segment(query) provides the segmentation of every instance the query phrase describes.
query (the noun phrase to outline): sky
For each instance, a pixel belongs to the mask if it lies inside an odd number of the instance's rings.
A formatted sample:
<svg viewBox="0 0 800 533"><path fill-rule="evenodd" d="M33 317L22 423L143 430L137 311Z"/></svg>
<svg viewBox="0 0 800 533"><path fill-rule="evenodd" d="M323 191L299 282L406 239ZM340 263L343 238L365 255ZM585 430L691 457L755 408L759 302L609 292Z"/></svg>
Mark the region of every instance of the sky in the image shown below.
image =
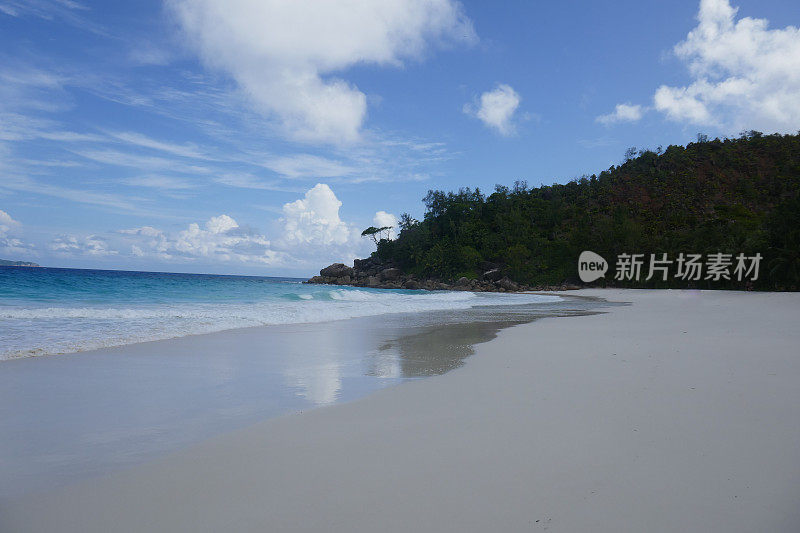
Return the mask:
<svg viewBox="0 0 800 533"><path fill-rule="evenodd" d="M416 0L180 0L121 2L78 0L0 0L0 258L33 261L46 266L308 277L329 263L368 256L375 244L359 235L368 225L393 226L402 212L421 219L427 190L474 187L490 193L494 186L525 179L531 185L561 183L620 164L628 147L651 148L692 142L700 132L713 137L736 136L745 130L796 134L800 127L800 9L796 0L743 0L575 2Z"/></svg>

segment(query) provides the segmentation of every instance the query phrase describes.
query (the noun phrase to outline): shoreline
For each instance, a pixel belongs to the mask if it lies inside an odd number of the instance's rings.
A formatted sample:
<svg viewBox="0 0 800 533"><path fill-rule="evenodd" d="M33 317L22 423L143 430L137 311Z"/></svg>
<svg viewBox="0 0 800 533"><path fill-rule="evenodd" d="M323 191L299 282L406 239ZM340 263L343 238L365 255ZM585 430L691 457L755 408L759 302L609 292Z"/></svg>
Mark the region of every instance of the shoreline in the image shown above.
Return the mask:
<svg viewBox="0 0 800 533"><path fill-rule="evenodd" d="M454 291L437 294L426 291L381 291L370 288L328 285L311 287L293 282L301 300L291 299L298 294L285 294L289 297L280 301L233 302L224 304L233 307L228 316L209 309L209 302L187 302L184 307L132 306L126 302L119 302L117 307L110 308L111 316L103 316L105 308L88 306L74 308L67 306L50 308L33 306L25 309L11 309L7 328L0 337L0 342L8 341L0 355L0 365L11 361L97 351L223 332L284 325L322 323L359 318L456 310L467 311L477 306L494 306L498 308L527 304L518 300L521 293L504 295L465 293ZM32 319L43 321L37 326L35 340L25 336L32 330L31 323L21 319ZM63 319L74 321L68 328L58 322ZM111 319L98 330L98 319ZM153 322L152 317L163 314L161 323ZM87 324L91 330L82 329L81 324ZM134 316L119 316L128 311ZM70 332L82 332L76 336Z"/></svg>
<svg viewBox="0 0 800 533"><path fill-rule="evenodd" d="M5 430L0 442L0 500L116 472L198 444L206 439L277 416L357 399L385 387L446 372L459 366L474 352L474 346L493 338L500 329L541 317L586 312L604 303L573 298L525 298L539 303L517 304L513 297L506 306L479 306L468 309L399 313L322 322L250 327L67 354L33 357L4 361L0 375L0 424Z"/></svg>
<svg viewBox="0 0 800 533"><path fill-rule="evenodd" d="M291 531L404 531L415 529L430 531L542 530L559 531L796 531L800 524L800 367L799 296L792 293L760 293L597 289L574 293L633 303L569 320L539 320L501 330L495 339L479 345L467 364L446 374L375 392L361 399L255 424L125 472L1 505L0 526L16 531L215 531L220 529Z"/></svg>

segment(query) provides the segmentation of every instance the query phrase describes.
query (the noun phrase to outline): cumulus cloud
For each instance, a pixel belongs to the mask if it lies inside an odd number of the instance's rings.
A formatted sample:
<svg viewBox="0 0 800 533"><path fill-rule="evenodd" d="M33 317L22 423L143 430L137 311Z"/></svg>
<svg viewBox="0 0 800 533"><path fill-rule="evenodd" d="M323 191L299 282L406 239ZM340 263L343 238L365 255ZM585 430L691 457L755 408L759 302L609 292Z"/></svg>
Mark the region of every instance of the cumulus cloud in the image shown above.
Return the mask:
<svg viewBox="0 0 800 533"><path fill-rule="evenodd" d="M207 65L230 75L249 98L266 114L276 117L290 137L301 140L339 143L357 140L367 113L367 97L355 85L335 75L355 65L366 64L400 66L404 60L420 58L430 46L445 42L470 41L475 38L471 23L464 14L460 3L454 0L377 0L368 2L253 0L169 0L168 4L185 32L189 42Z"/></svg>
<svg viewBox="0 0 800 533"><path fill-rule="evenodd" d="M151 256L163 259L181 259L191 261L201 259L226 262L233 261L257 264L275 264L281 259L281 253L272 249L270 240L253 229L242 228L230 215L223 214L209 218L203 225L191 223L188 228L172 235L151 226L122 230L118 232L126 237L132 255L139 257Z"/></svg>
<svg viewBox="0 0 800 533"><path fill-rule="evenodd" d="M238 263L305 270L335 261L348 261L371 251L371 243L360 237L360 228L341 219L340 210L342 203L327 184L320 183L307 191L301 198L283 205L280 217L272 223L269 233L271 238L253 228L241 224L228 214L215 215L202 223L193 222L180 231L166 231L153 226L144 226L120 230L106 236L91 235L87 236L62 235L50 243L49 249L58 255L125 256L155 259L168 262ZM389 213L380 211L375 214L374 221L377 226L397 226L397 218Z"/></svg>
<svg viewBox="0 0 800 533"><path fill-rule="evenodd" d="M379 211L375 213L373 220L374 226L379 228L382 227L389 227L393 228L389 231L389 238L391 239L395 238L398 225L398 220L396 216L390 213L383 211Z"/></svg>
<svg viewBox="0 0 800 533"><path fill-rule="evenodd" d="M22 224L11 217L7 212L0 210L0 248L6 252L11 253L19 253L29 251L33 249L32 245L21 240L16 234L21 229Z"/></svg>
<svg viewBox="0 0 800 533"><path fill-rule="evenodd" d="M641 105L633 105L629 103L623 103L616 106L614 112L596 117L596 121L605 125L609 125L620 122L636 122L642 118L644 110Z"/></svg>
<svg viewBox="0 0 800 533"><path fill-rule="evenodd" d="M170 258L169 249L171 245L167 237L164 232L151 226L146 226L138 228L119 230L119 234L131 236L130 238L139 242L135 244L130 244L131 254L136 257L142 257L151 255L165 259Z"/></svg>
<svg viewBox="0 0 800 533"><path fill-rule="evenodd" d="M105 238L97 235L80 236L68 235L60 235L50 242L49 249L53 252L59 255L85 255L99 257L117 255L118 251L110 248L108 243Z"/></svg>
<svg viewBox="0 0 800 533"><path fill-rule="evenodd" d="M254 229L242 226L231 216L223 214L209 218L204 224L192 223L185 229L176 233L170 233L150 226L122 230L117 233L122 236L124 247L137 257L153 257L166 260L238 262L263 265L301 268L314 264L350 259L367 251L365 243L356 227L342 220L338 212L342 204L327 184L317 184L298 199L283 205L281 216L272 226L272 239Z"/></svg>
<svg viewBox="0 0 800 533"><path fill-rule="evenodd" d="M282 241L288 245L304 245L313 244L327 246L333 244L344 244L351 240L355 229L340 219L339 210L342 204L328 185L319 183L305 193L304 198L283 205L283 232Z"/></svg>
<svg viewBox="0 0 800 533"><path fill-rule="evenodd" d="M476 117L482 121L486 126L504 136L512 135L515 131L513 119L521 101L519 94L510 86L506 84L499 84L494 90L483 93L476 104L466 104L463 109L465 113Z"/></svg>
<svg viewBox="0 0 800 533"><path fill-rule="evenodd" d="M209 219L205 225L208 232L212 234L222 234L239 227L237 222L229 216L223 214Z"/></svg>
<svg viewBox="0 0 800 533"><path fill-rule="evenodd" d="M800 126L800 29L790 26L780 29L770 29L768 20L745 17L737 19L737 9L727 0L701 0L697 19L699 24L673 50L676 56L686 64L692 81L684 86L661 85L654 94L654 107L668 118L677 122L712 127L727 133L753 129L770 132L795 132Z"/></svg>

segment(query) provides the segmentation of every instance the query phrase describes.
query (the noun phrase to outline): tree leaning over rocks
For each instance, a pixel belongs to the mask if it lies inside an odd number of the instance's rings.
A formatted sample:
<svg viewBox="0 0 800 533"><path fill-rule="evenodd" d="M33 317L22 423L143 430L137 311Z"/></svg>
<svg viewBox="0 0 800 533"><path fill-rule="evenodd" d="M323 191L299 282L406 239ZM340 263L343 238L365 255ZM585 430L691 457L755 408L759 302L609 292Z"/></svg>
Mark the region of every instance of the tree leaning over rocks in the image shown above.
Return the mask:
<svg viewBox="0 0 800 533"><path fill-rule="evenodd" d="M382 240L389 240L389 232L392 228L392 226L385 226L378 228L379 227L370 226L360 233L362 237L369 237L373 240L376 245Z"/></svg>

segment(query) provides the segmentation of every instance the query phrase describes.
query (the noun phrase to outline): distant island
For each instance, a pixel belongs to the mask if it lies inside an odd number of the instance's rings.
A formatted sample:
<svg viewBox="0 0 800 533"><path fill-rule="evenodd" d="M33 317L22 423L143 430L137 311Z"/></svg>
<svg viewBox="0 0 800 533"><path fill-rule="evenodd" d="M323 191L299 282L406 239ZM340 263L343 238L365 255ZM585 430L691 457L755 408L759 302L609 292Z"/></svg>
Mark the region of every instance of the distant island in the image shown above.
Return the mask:
<svg viewBox="0 0 800 533"><path fill-rule="evenodd" d="M642 254L643 258L664 254L674 259L681 254L728 254L761 255L759 278L745 282L737 279L684 279L616 280L612 275L595 281L594 286L792 290L800 288L800 135L763 134L752 130L735 139L709 140L703 135L686 146L626 151L624 162L598 174L574 179L566 183L532 188L520 180L510 188L499 184L488 196L478 189L463 188L456 192L431 190L423 200L427 209L421 222L406 214L401 215L397 239L380 238L370 259L356 260L353 268L340 263L327 267L308 282L391 288L411 288L507 291L580 286L577 259L583 250L595 251L612 265L620 254ZM368 228L364 233L372 237L383 228Z"/></svg>
<svg viewBox="0 0 800 533"><path fill-rule="evenodd" d="M20 261L15 261L0 259L0 266L6 266L29 267L40 267L37 263L32 262Z"/></svg>

